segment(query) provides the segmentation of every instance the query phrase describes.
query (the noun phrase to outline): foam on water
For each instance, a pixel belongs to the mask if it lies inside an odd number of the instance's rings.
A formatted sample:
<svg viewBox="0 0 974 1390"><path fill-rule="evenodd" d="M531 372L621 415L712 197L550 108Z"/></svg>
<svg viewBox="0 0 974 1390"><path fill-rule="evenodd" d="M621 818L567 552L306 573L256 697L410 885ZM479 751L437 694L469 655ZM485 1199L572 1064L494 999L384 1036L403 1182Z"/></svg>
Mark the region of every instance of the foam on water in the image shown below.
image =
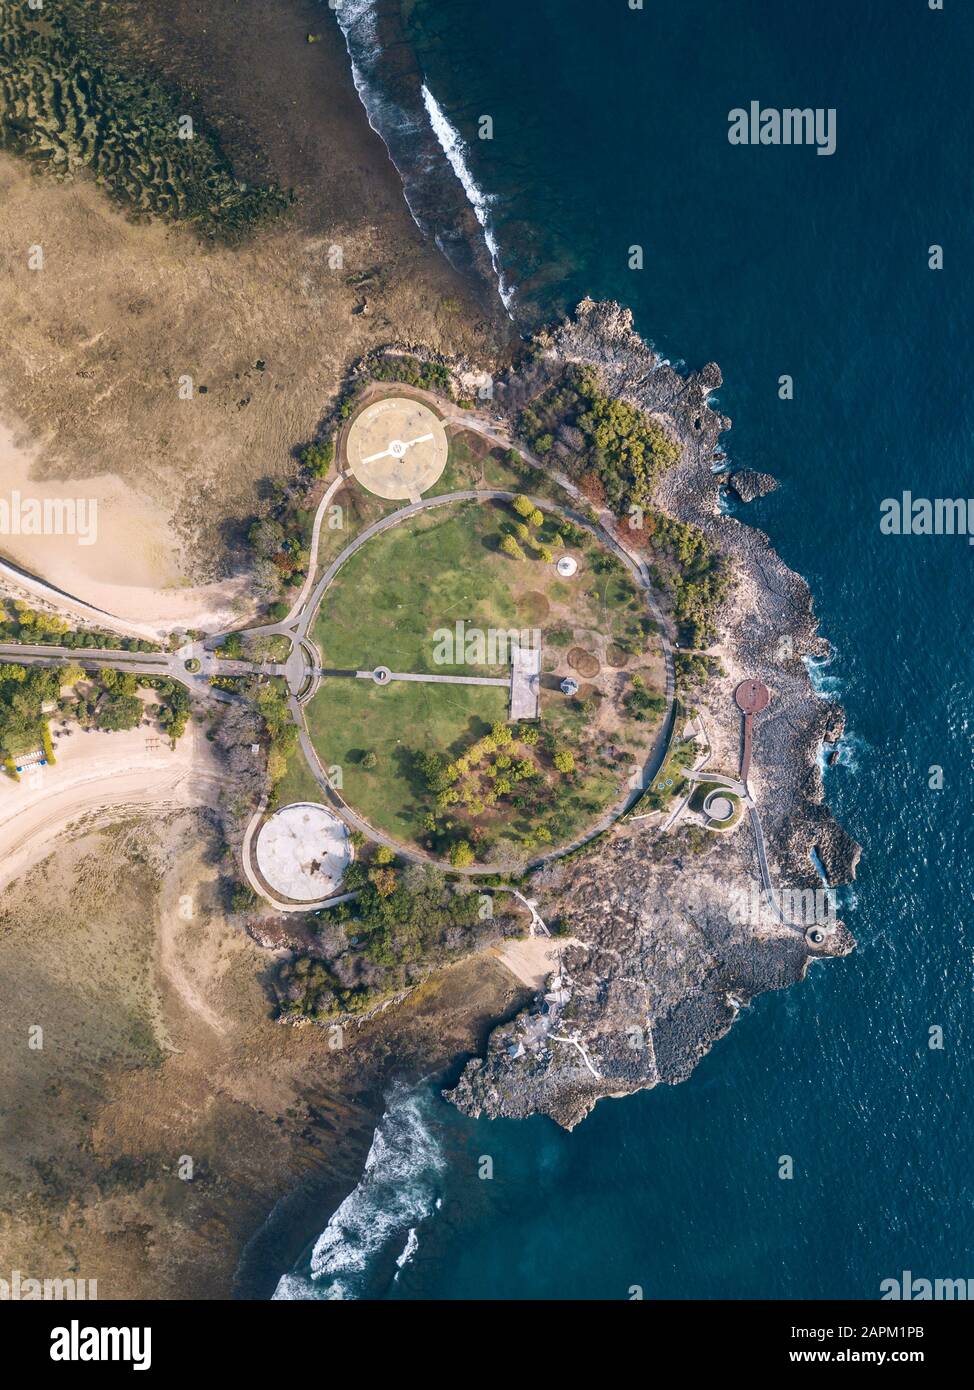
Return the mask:
<svg viewBox="0 0 974 1390"><path fill-rule="evenodd" d="M460 183L482 230L497 281L499 296L510 315L515 293L505 281L499 265L499 248L490 217L491 198L480 189L471 171L466 142L451 123L425 84L421 87L425 111L412 110L394 97L381 80L382 49L375 0L344 0L335 10L349 56L354 84L372 129L381 137L402 181L405 200L416 225L449 257L449 250L440 234L431 205L431 191L444 173L435 154L438 146Z"/></svg>
<svg viewBox="0 0 974 1390"><path fill-rule="evenodd" d="M510 314L514 300L514 290L506 285L499 265L499 246L491 225L490 211L492 199L480 189L470 169L467 143L449 120L425 83L422 88L422 95L432 128L450 165L461 184L482 229L497 279L500 297Z"/></svg>
<svg viewBox="0 0 974 1390"><path fill-rule="evenodd" d="M418 1227L437 1208L440 1177L444 1167L443 1153L428 1123L429 1093L424 1089L410 1091L403 1087L394 1091L376 1129L360 1182L333 1214L318 1239L305 1270L292 1272L281 1279L273 1298L281 1300L316 1299L346 1300L374 1296L388 1284L393 1265L392 1252L399 1249L394 1265L400 1271L412 1257L419 1244Z"/></svg>
<svg viewBox="0 0 974 1390"><path fill-rule="evenodd" d="M839 677L828 674L828 668L832 665L833 655L823 660L807 656L803 658L814 693L820 697L832 700L838 697L844 690L844 683Z"/></svg>

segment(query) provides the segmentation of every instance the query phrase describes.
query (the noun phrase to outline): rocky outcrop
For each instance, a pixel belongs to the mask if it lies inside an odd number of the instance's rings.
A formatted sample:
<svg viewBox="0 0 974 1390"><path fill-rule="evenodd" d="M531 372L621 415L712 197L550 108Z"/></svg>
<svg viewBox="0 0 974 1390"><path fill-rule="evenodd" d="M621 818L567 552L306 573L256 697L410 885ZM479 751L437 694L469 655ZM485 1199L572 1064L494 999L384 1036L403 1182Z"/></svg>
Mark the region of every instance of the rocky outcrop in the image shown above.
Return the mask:
<svg viewBox="0 0 974 1390"><path fill-rule="evenodd" d="M748 469L741 469L730 474L727 480L727 488L740 502L747 503L767 495L777 489L777 482L772 475Z"/></svg>
<svg viewBox="0 0 974 1390"><path fill-rule="evenodd" d="M755 719L750 787L759 814L777 909L762 894L758 841L748 814L732 835L658 834L654 821L629 821L580 858L542 870L533 883L545 921L557 920L577 941L564 955L562 972L530 1008L494 1031L485 1056L470 1063L449 1097L467 1114L495 1116L546 1113L570 1129L602 1098L683 1080L751 998L801 980L812 958L847 953L855 945L824 891L819 865L833 886L853 877L860 850L825 806L818 751L842 737L842 709L814 692L807 663L827 661L829 646L819 634L807 584L781 561L762 532L724 513L719 505L724 457L718 441L731 422L708 404L722 377L715 363L683 378L633 332L631 313L617 304L584 301L573 316L539 336L528 371L530 392L569 361L598 366L608 389L662 420L683 445L681 461L664 476L655 500L662 511L699 528L727 560L735 579L721 615L720 669L699 703L715 766L733 774L738 762L741 726L733 691L744 677L760 678L772 693L771 705ZM512 418L525 388L514 378L498 396Z"/></svg>

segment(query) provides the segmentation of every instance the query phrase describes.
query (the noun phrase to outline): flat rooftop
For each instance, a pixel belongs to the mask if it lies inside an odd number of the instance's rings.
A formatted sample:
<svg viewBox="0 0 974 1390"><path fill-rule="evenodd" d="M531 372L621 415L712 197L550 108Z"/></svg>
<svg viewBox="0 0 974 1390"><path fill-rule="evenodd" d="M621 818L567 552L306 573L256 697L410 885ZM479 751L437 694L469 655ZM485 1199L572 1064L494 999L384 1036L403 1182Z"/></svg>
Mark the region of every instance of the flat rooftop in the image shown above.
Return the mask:
<svg viewBox="0 0 974 1390"><path fill-rule="evenodd" d="M348 834L345 825L324 806L313 803L298 803L282 808L267 820L259 832L256 847L257 865L268 886L293 901L311 902L323 899L337 889L351 858Z"/></svg>
<svg viewBox="0 0 974 1390"><path fill-rule="evenodd" d="M513 648L512 657L510 715L511 721L526 720L537 720L540 716L541 664L542 656L541 647L523 647L519 645Z"/></svg>

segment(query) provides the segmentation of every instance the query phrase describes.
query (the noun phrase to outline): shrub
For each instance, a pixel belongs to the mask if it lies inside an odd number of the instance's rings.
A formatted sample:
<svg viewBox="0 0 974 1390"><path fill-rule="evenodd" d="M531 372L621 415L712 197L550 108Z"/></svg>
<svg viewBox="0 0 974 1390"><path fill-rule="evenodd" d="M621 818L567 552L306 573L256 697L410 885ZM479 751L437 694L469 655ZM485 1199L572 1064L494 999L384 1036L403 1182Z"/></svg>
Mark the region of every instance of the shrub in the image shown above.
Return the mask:
<svg viewBox="0 0 974 1390"><path fill-rule="evenodd" d="M522 560L526 557L521 547L513 536L509 535L504 537L501 543L501 550L510 557L515 559Z"/></svg>
<svg viewBox="0 0 974 1390"><path fill-rule="evenodd" d="M299 456L301 462L312 475L319 478L325 476L334 460L335 446L332 440L313 443L302 450Z"/></svg>

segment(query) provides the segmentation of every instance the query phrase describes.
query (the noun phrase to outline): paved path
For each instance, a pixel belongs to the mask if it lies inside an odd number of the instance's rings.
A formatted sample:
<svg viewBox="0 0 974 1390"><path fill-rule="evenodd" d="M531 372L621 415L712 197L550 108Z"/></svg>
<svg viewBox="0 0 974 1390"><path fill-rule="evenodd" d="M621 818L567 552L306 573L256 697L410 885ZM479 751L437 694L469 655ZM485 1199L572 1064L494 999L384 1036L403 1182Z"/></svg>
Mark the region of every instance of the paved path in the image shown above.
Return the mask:
<svg viewBox="0 0 974 1390"><path fill-rule="evenodd" d="M538 509L564 517L598 538L625 565L644 594L659 631L666 672L666 711L659 734L644 767L641 786L632 791L623 804L569 844L529 862L531 868L572 853L603 834L638 801L659 770L666 750L675 706L675 678L672 649L663 616L652 593L649 572L644 563L619 541L603 520L593 522L588 515L547 499L529 498ZM290 633L305 639L326 592L348 560L376 536L420 513L461 502L512 501L518 494L506 489L468 489L421 499L384 516L360 532L331 563L315 584L311 597ZM299 731L299 740L310 769L335 810L352 827L374 842L390 848L407 861L432 863L450 871L473 875L490 871L489 867L479 866L458 871L445 861L414 851L376 829L351 809L331 784L314 751L305 720L304 709L314 691L297 699L292 685L289 706ZM493 678L438 678L445 681L453 680L463 683L481 683ZM580 493L565 479L573 494L582 501ZM319 667L309 673L316 683ZM497 680L499 684L508 685L509 680ZM370 672L356 675L372 677Z"/></svg>
<svg viewBox="0 0 974 1390"><path fill-rule="evenodd" d="M399 673L390 671L382 683L384 684L390 681L403 681L408 682L454 684L473 686L495 686L510 687L510 678L463 676L441 674ZM354 673L358 679L375 680L373 671L359 671Z"/></svg>
<svg viewBox="0 0 974 1390"><path fill-rule="evenodd" d="M376 830L347 806L329 782L308 735L303 709L317 690L322 666L308 635L324 594L345 563L373 537L423 511L464 501L512 500L518 493L497 489L473 489L419 499L377 521L358 534L315 582L320 527L332 497L349 478L340 471L329 485L318 506L312 532L308 575L286 619L249 630L252 635L282 635L293 641L287 663L257 663L220 658L214 654L228 634L220 632L175 653L132 653L111 649L36 647L0 643L0 654L35 664L106 665L147 675L167 677L215 698L235 698L208 685L210 676L267 674L284 677L289 688L289 706L308 765L330 803L349 825L408 860L453 866L409 849ZM644 787L654 778L665 754L675 706L675 678L673 654L666 620L652 592L648 567L615 533L615 519L606 508L596 513L568 477L550 472L539 458L511 440L509 433L474 413L449 408L444 418L505 447L515 448L530 465L552 477L583 510L577 511L549 499L531 498L537 508L565 517L594 535L626 565L645 594L648 607L659 631L666 675L666 712L658 738L643 769ZM569 845L531 862L530 868L571 853L602 834L640 798L643 788L634 789L623 805ZM122 630L126 625L42 584L43 596L98 620L106 618ZM510 684L505 678L432 677L445 682ZM200 672L187 672L184 662L194 656L200 663ZM485 872L482 866L459 871L472 875ZM249 827L251 834L260 817L255 816ZM31 578L16 572L18 583ZM417 679L400 672L398 678Z"/></svg>
<svg viewBox="0 0 974 1390"><path fill-rule="evenodd" d="M75 648L54 645L0 642L0 659L20 664L47 667L78 665L85 669L106 667L148 677L167 679L180 683L201 697L228 702L236 697L209 684L210 675L235 676L250 676L263 673L283 675L286 668L268 663L256 663L218 658L206 653L199 672L186 671L187 653L196 651L195 647L189 646L176 653L161 652L157 653L131 652L123 649Z"/></svg>

